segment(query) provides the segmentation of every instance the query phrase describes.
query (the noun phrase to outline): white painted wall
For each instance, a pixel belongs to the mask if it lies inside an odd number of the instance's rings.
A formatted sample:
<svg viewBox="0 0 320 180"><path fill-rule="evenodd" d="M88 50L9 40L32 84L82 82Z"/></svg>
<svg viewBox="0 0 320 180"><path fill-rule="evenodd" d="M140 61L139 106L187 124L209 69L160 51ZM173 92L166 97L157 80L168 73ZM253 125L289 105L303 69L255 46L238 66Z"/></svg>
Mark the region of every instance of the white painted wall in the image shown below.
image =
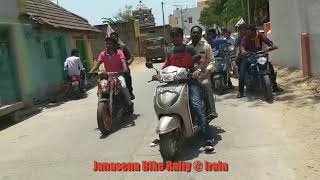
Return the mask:
<svg viewBox="0 0 320 180"><path fill-rule="evenodd" d="M16 21L18 18L18 10L16 0L0 0L0 22L7 22Z"/></svg>
<svg viewBox="0 0 320 180"><path fill-rule="evenodd" d="M301 43L301 34L304 32L308 32L310 35L311 61L312 71L313 75L320 76L320 51L317 49L320 45L320 0L270 0L270 9L271 31L270 37L274 42L275 44L279 46L279 50L272 52L271 55L272 61L282 65L286 65L290 67L302 68Z"/></svg>
<svg viewBox="0 0 320 180"><path fill-rule="evenodd" d="M181 10L175 10L174 13L174 17L177 18L178 22L177 27L179 27L184 29L184 34L186 35L190 35L190 31L192 27L197 25L203 28L204 27L200 26L199 21L201 13L202 8L196 7L194 8L182 9L182 16L181 14ZM192 23L189 23L188 18L192 17ZM183 19L183 27L182 26L182 17Z"/></svg>

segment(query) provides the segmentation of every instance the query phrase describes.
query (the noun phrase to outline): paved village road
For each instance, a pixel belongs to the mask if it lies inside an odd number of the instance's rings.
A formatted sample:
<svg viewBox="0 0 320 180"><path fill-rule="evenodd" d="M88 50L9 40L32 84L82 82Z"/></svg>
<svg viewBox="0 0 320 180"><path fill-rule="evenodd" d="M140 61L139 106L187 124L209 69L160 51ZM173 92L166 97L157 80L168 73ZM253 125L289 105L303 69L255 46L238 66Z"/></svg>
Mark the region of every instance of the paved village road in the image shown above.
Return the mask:
<svg viewBox="0 0 320 180"><path fill-rule="evenodd" d="M135 119L126 121L118 131L105 138L100 138L100 133L97 129L96 116L97 101L96 88L90 90L86 99L71 101L55 106L45 108L42 112L14 125L0 131L0 180L69 180L73 179L80 180L133 179L137 180L146 179L165 179L198 180L207 179L236 180L290 180L297 179L294 163L298 157L294 156L299 153L295 143L286 136L286 130L277 122L281 115L281 111L270 110L272 106L256 98L235 99L236 92L217 97L217 109L220 117L211 123L211 129L215 134L216 143L214 153L210 154L204 154L200 143L193 142L183 150L182 160L193 161L223 161L229 164L229 172L197 172L193 170L189 172L96 172L92 170L94 161L119 162L140 162L144 160L162 162L158 147L150 148L149 144L155 136L156 120L152 101L154 90L158 83L147 83L154 71L147 69L141 64L133 68L134 91L136 96L135 105Z"/></svg>

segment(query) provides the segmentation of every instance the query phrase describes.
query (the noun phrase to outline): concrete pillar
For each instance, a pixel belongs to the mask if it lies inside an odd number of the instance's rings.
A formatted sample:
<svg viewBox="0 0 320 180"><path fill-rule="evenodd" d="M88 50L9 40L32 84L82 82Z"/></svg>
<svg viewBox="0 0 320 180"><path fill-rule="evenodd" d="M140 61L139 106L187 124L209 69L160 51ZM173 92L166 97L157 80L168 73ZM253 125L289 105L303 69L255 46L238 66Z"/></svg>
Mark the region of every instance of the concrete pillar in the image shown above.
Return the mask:
<svg viewBox="0 0 320 180"><path fill-rule="evenodd" d="M306 76L311 76L311 67L310 65L311 61L310 50L310 41L309 34L307 33L302 33L301 38L302 57L302 63L303 75Z"/></svg>

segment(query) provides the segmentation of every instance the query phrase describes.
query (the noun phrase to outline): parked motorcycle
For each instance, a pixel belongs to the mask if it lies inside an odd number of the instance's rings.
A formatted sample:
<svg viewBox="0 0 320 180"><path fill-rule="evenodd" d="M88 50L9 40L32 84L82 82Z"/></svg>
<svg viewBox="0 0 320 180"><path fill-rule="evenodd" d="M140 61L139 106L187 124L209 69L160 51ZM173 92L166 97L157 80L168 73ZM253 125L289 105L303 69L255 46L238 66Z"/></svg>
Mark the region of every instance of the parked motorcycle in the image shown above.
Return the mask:
<svg viewBox="0 0 320 180"><path fill-rule="evenodd" d="M222 94L224 93L227 88L228 90L230 83L231 85L230 79L231 75L230 73L231 61L231 57L229 53L231 50L230 51L231 44L229 43L225 43L221 45L220 44L220 49L217 50L217 49L214 50L215 58L215 69L213 73L212 74L212 78L211 78L214 91L218 93L218 94Z"/></svg>
<svg viewBox="0 0 320 180"><path fill-rule="evenodd" d="M164 161L170 160L174 160L177 153L181 150L181 146L184 140L193 136L201 129L197 124L197 120L192 118L190 109L188 85L186 83L192 76L186 68L180 68L173 66L169 66L165 68L160 72L153 67L152 63L146 63L147 68L152 68L157 71L157 75L153 76L151 81L157 81L164 84L157 87L154 97L154 108L159 121L156 131L159 135L160 141L159 146L161 155ZM208 119L209 122L212 121Z"/></svg>
<svg viewBox="0 0 320 180"><path fill-rule="evenodd" d="M97 119L98 127L103 135L107 135L111 132L113 127L115 123L120 121L125 115L132 115L133 111L129 111L129 107L124 104L125 100L125 96L121 92L121 81L117 78L125 73L119 73L116 72L112 73L103 73L99 75L98 89L98 93L99 101L98 99Z"/></svg>
<svg viewBox="0 0 320 180"><path fill-rule="evenodd" d="M271 77L270 79L269 59L268 52L275 50L270 48L271 49L269 49L265 51L260 51L256 53L248 53L247 57L248 59L248 69L247 74L245 80L246 86L248 90L263 90L266 101L270 101L273 99L272 88Z"/></svg>

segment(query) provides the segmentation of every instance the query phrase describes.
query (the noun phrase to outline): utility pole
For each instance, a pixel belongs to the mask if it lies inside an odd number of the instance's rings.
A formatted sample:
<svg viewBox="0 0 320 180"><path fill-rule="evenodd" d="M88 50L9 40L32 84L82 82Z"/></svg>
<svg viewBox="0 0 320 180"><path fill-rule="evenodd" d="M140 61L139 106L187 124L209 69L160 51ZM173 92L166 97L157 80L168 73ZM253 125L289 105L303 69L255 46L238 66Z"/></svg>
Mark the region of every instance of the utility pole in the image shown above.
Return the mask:
<svg viewBox="0 0 320 180"><path fill-rule="evenodd" d="M164 2L161 2L162 6L162 10L163 22L163 32L164 30L163 34L164 32L164 38L166 34L165 22L164 11Z"/></svg>
<svg viewBox="0 0 320 180"><path fill-rule="evenodd" d="M251 19L250 6L250 0L247 0L248 16L248 23L251 24Z"/></svg>
<svg viewBox="0 0 320 180"><path fill-rule="evenodd" d="M181 14L181 18L182 28L184 31L184 24L183 11L181 6L180 10Z"/></svg>

